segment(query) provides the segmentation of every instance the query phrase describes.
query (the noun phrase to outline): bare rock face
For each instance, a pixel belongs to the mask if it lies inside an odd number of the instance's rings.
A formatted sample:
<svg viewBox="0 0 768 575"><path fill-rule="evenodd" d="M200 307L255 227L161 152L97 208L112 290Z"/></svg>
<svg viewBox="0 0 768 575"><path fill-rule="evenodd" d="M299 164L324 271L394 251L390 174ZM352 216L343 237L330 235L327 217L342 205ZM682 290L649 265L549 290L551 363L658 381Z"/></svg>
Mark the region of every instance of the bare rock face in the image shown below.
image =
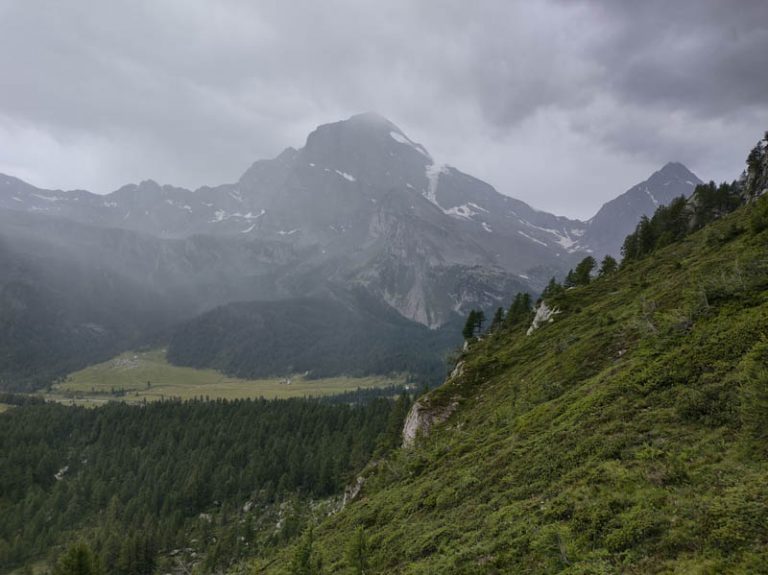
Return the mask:
<svg viewBox="0 0 768 575"><path fill-rule="evenodd" d="M410 448L415 444L417 437L424 437L429 434L432 427L447 420L455 411L458 406L458 398L454 398L448 406L438 406L432 405L429 396L424 396L413 404L406 418L402 432L404 448ZM464 374L464 361L459 361L454 368L445 384L447 386Z"/></svg>
<svg viewBox="0 0 768 575"><path fill-rule="evenodd" d="M428 400L418 400L412 407L406 419L403 430L403 447L408 448L412 447L419 436L423 437L428 435L433 426L443 422L451 416L458 406L458 402L454 401L447 406L435 407L430 405Z"/></svg>
<svg viewBox="0 0 768 575"><path fill-rule="evenodd" d="M360 493L365 482L365 478L361 475L356 478L355 482L347 486L344 492L342 503L342 508L346 506L350 502L355 500Z"/></svg>
<svg viewBox="0 0 768 575"><path fill-rule="evenodd" d="M554 321L554 317L553 316L560 312L555 308L549 308L546 302L542 302L537 309L532 323L526 333L529 336L537 329L546 323Z"/></svg>

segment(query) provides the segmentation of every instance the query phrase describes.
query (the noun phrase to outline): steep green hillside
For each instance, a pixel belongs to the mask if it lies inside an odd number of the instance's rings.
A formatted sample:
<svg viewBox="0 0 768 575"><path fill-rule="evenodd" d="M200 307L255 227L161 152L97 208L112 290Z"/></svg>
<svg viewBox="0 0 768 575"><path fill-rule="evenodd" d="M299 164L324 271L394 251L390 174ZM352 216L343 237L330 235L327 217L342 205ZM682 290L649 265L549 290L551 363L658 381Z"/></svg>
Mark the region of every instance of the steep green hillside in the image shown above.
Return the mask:
<svg viewBox="0 0 768 575"><path fill-rule="evenodd" d="M508 326L470 345L452 379L420 401L426 413L437 416L453 411L446 421L417 437L416 445L368 466L361 492L343 511L319 523L312 542L258 562L254 572L287 573L308 554L322 561L324 573L349 573L350 550L370 565L364 573L569 573L768 573L768 233L755 214L768 213L768 196L680 240L627 263L619 271L553 297L547 303L559 310L552 319L527 337L528 321Z"/></svg>

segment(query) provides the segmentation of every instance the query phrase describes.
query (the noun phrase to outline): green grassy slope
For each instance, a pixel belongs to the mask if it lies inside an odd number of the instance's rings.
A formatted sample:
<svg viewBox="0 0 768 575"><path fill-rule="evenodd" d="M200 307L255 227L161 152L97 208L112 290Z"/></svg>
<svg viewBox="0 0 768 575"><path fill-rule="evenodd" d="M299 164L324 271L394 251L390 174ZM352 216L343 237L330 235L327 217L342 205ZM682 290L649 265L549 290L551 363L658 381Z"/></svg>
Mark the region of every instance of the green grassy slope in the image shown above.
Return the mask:
<svg viewBox="0 0 768 575"><path fill-rule="evenodd" d="M314 532L314 553L322 558L325 573L347 573L345 550L356 528L362 527L369 544L369 573L440 574L451 573L768 573L768 234L749 231L749 208L743 208L699 232L586 287L570 289L551 303L561 310L552 321L526 337L525 324L475 342L463 358L463 372L426 397L432 409L458 402L456 412L410 449L405 449L369 467L361 494L340 513L320 523ZM289 573L290 548L276 562L257 564L256 572Z"/></svg>

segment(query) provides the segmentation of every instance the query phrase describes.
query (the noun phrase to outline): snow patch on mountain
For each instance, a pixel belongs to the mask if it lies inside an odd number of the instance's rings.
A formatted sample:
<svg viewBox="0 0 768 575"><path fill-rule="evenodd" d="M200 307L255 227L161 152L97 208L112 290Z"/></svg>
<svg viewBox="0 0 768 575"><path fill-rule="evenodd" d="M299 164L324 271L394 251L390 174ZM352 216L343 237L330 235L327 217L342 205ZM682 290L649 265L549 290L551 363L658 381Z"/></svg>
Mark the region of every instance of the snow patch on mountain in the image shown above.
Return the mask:
<svg viewBox="0 0 768 575"><path fill-rule="evenodd" d="M574 228L570 230L559 230L537 226L525 220L520 220L521 222L530 227L547 233L553 236L554 241L567 251L572 252L578 250L578 238L584 234L585 230L580 228Z"/></svg>
<svg viewBox="0 0 768 575"><path fill-rule="evenodd" d="M426 175L428 182L427 190L423 194L425 198L442 210L443 209L438 202L436 198L436 192L439 182L439 178L441 174L448 174L448 169L446 165L432 164L426 166Z"/></svg>
<svg viewBox="0 0 768 575"><path fill-rule="evenodd" d="M214 214L214 219L210 220L211 223L216 223L231 219L236 219L255 220L266 214L266 210L262 209L256 214L249 212L245 214L237 212L230 214L223 210L219 209Z"/></svg>
<svg viewBox="0 0 768 575"><path fill-rule="evenodd" d="M412 148L418 152L426 157L431 159L431 157L424 147L412 141L408 138L402 134L394 131L390 131L389 136L397 142L408 146Z"/></svg>
<svg viewBox="0 0 768 575"><path fill-rule="evenodd" d="M482 212L488 212L485 209L472 202L468 202L459 206L455 206L443 211L446 215L454 217L467 219L471 219L473 216L478 215Z"/></svg>
<svg viewBox="0 0 768 575"><path fill-rule="evenodd" d="M53 196L45 196L40 194L34 193L30 195L49 202L57 202L62 200L64 198L61 198Z"/></svg>
<svg viewBox="0 0 768 575"><path fill-rule="evenodd" d="M649 197L655 206L659 206L660 204L658 200L656 198L651 192L648 187L645 187L645 192Z"/></svg>
<svg viewBox="0 0 768 575"><path fill-rule="evenodd" d="M341 176L347 180L351 182L355 182L356 178L353 176L345 172L338 170L334 170L337 174Z"/></svg>
<svg viewBox="0 0 768 575"><path fill-rule="evenodd" d="M523 236L530 240L543 246L547 247L546 243L531 236L520 230L518 230L518 233Z"/></svg>

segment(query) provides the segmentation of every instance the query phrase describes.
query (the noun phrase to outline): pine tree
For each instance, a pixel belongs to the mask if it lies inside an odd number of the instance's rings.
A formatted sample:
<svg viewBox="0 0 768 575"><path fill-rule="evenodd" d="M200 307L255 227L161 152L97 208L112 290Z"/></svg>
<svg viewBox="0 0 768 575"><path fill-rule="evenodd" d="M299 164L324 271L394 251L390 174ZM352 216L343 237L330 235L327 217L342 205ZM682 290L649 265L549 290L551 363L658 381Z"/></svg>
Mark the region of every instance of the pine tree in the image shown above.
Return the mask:
<svg viewBox="0 0 768 575"><path fill-rule="evenodd" d="M587 256L577 265L574 271L574 277L575 285L588 285L591 280L591 274L597 264L596 260L591 256Z"/></svg>
<svg viewBox="0 0 768 575"><path fill-rule="evenodd" d="M484 323L486 319L484 313L481 309L476 312L476 328L478 332L482 332L483 323Z"/></svg>
<svg viewBox="0 0 768 575"><path fill-rule="evenodd" d="M477 314L476 310L471 310L469 313L463 329L462 334L465 340L471 340L474 336L477 323Z"/></svg>
<svg viewBox="0 0 768 575"><path fill-rule="evenodd" d="M618 269L618 264L616 260L611 255L606 255L602 260L599 272L599 276L602 277L613 273Z"/></svg>
<svg viewBox="0 0 768 575"><path fill-rule="evenodd" d="M502 307L498 307L495 312L491 322L490 331L496 331L500 328L504 321L504 310Z"/></svg>
<svg viewBox="0 0 768 575"><path fill-rule="evenodd" d="M542 298L546 299L557 296L559 294L563 291L563 287L558 283L555 277L552 277L542 293Z"/></svg>
<svg viewBox="0 0 768 575"><path fill-rule="evenodd" d="M507 314L506 323L507 327L511 327L527 320L531 310L531 298L529 293L517 293L514 299Z"/></svg>
<svg viewBox="0 0 768 575"><path fill-rule="evenodd" d="M637 259L639 255L638 252L638 243L637 232L627 235L622 245L621 252L623 259L622 264Z"/></svg>

